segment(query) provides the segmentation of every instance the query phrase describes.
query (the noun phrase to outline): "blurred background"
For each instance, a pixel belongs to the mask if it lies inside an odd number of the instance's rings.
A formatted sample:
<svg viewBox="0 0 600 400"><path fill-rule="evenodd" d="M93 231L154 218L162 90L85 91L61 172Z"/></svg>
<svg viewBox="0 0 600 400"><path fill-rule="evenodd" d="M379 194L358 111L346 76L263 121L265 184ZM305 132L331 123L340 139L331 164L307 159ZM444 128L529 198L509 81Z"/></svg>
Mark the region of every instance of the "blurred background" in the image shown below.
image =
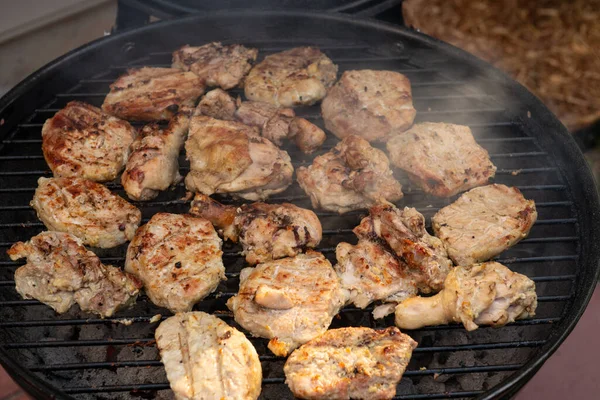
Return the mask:
<svg viewBox="0 0 600 400"><path fill-rule="evenodd" d="M337 10L373 17L397 24L403 24L457 46L497 66L537 95L559 118L574 136L589 162L598 183L600 176L600 43L600 0L574 0L567 2L559 0L389 0L385 1L338 1ZM23 0L15 1L0 0L0 96L5 93L30 74L48 62L90 41L117 31L198 11L252 4L260 8L268 2L225 0L215 2L187 0ZM531 399L597 398L600 388L600 381L595 377L597 360L600 356L600 346L587 347L600 329L600 294L597 289L590 305L574 332L516 398L520 400ZM15 400L28 398L4 371L0 371L0 400ZM299 3L301 9L312 1L298 2L278 2L278 4Z"/></svg>

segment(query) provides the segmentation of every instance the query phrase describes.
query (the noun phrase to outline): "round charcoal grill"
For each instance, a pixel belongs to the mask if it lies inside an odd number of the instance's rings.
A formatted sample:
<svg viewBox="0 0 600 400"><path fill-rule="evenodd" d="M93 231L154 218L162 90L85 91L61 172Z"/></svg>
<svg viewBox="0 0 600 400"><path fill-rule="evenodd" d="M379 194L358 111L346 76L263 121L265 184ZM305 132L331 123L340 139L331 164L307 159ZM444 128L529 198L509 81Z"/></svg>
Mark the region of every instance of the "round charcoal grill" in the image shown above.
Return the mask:
<svg viewBox="0 0 600 400"><path fill-rule="evenodd" d="M36 301L20 299L14 288L13 274L19 264L9 260L4 252L16 240L26 240L44 229L29 205L38 177L51 175L41 153L41 129L43 122L69 101L79 100L100 106L111 82L132 66L169 66L172 51L185 44L201 44L215 40L259 47L259 57L300 45L317 45L344 70L366 68L396 70L411 79L418 121L442 121L470 125L478 142L488 150L498 170L496 182L518 187L527 198L535 199L540 216L529 237L499 256L499 261L536 281L539 305L536 317L496 329L483 327L471 333L456 325L432 327L408 332L419 344L397 391L399 399L486 398L509 397L525 383L568 335L584 310L598 278L599 205L593 180L582 156L565 129L535 97L501 73L464 52L420 34L377 22L338 15L301 12L233 12L202 15L159 23L105 38L73 51L29 77L0 101L0 328L0 356L3 365L19 383L38 398L171 398L169 387L153 338L157 324L149 321L155 314L170 315L142 296L132 309L121 311L116 317L102 320L81 312L76 306L64 315L56 315L50 308ZM228 280L194 309L212 313L235 325L224 303L238 288L238 272L245 266L238 245L224 244L224 258ZM356 242L351 230L366 211L340 215L318 211L325 234L319 249L334 263L336 243L343 241ZM272 355L266 348L266 339L251 338L261 357L264 377L262 399L293 398L285 384L282 368L285 360ZM397 204L414 206L429 219L441 207L455 200L430 197L408 182L404 174L395 171L407 195ZM145 221L158 211L185 213L190 206L183 199L186 189L180 184L175 190L163 193L156 200L135 204L142 209ZM368 310L345 307L334 320L332 327L357 326L385 327L393 325L393 317L375 321ZM289 201L310 208L307 198L295 182L287 191L271 198L271 202ZM103 262L123 266L126 245L115 249L97 251ZM297 113L322 126L318 106L297 109ZM309 164L313 158L288 148L296 167ZM119 182L108 183L111 189L125 197ZM321 154L336 143L330 134ZM188 165L183 154L180 159L184 176Z"/></svg>

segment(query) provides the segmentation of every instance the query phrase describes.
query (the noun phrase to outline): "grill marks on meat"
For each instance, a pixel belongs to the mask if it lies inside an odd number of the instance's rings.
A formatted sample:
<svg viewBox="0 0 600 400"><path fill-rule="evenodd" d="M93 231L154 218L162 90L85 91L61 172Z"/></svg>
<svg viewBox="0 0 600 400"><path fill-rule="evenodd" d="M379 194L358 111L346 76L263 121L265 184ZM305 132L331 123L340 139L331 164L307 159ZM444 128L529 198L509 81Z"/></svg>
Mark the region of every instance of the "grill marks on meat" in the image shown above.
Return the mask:
<svg viewBox="0 0 600 400"><path fill-rule="evenodd" d="M397 306L395 312L395 322L401 329L417 329L421 327L455 322L462 323L468 331L476 330L480 325L502 326L520 319L534 317L537 304L537 296L535 290L535 283L526 276L513 272L503 265L496 262L488 262L467 266L458 266L449 273L444 285L444 289L435 296L425 298L417 297L406 300Z"/></svg>
<svg viewBox="0 0 600 400"><path fill-rule="evenodd" d="M310 251L305 254L299 254L292 258L285 258L260 264L253 268L245 268L240 275L240 287L237 295L229 299L227 306L234 312L235 321L254 335L270 339L268 347L276 355L285 356L300 345L325 332L331 323L332 319L344 304L346 299L335 272L329 262L321 253Z"/></svg>
<svg viewBox="0 0 600 400"><path fill-rule="evenodd" d="M417 343L407 335L403 334L395 327L378 330L362 327L350 327L330 330L305 344L291 354L284 367L286 382L296 397L307 399L391 399L396 394L396 386L400 380L409 362Z"/></svg>
<svg viewBox="0 0 600 400"><path fill-rule="evenodd" d="M71 234L58 232L42 232L28 241L15 243L7 252L12 260L27 258L27 264L17 269L15 273L16 290L24 299L36 299L48 305L61 314L69 310L76 302L82 311L94 313L102 317L110 317L118 310L134 303L142 284L134 277L113 266L103 265L95 254L84 247L82 241Z"/></svg>
<svg viewBox="0 0 600 400"><path fill-rule="evenodd" d="M450 258L458 265L469 265L474 263L488 260L514 245L527 236L537 217L537 213L534 200L526 200L517 188L494 184L473 189L463 194L453 203L441 209L432 219L432 225L436 236L442 240Z"/></svg>
<svg viewBox="0 0 600 400"><path fill-rule="evenodd" d="M143 282L146 294L154 304L167 308L173 312L190 311L194 305L216 289L220 281L225 279L225 270L222 260L221 241L210 222L205 219L187 215L156 213L147 224L139 228L128 249L125 270L135 275Z"/></svg>
<svg viewBox="0 0 600 400"><path fill-rule="evenodd" d="M400 73L389 71L361 70L345 71L341 78L328 92L321 106L322 113L326 128L341 139L351 135L360 136L369 141L385 141L392 136L404 131L412 125L417 111L413 108L410 81Z"/></svg>
<svg viewBox="0 0 600 400"><path fill-rule="evenodd" d="M178 50L173 53L173 68L178 68L184 71L190 71L197 75L210 87L219 87L226 90L238 86L242 86L243 79L250 70L258 55L258 50L254 48L247 48L239 44L223 45L219 42L214 42L197 47L191 47L187 45Z"/></svg>
<svg viewBox="0 0 600 400"><path fill-rule="evenodd" d="M205 87L204 81L192 72L183 72L177 69L167 68L156 68L145 67L137 69L131 69L110 85L110 91L103 102L102 109L106 112L124 119L136 121L153 121L170 120L177 112L183 106L194 107L197 99L204 93Z"/></svg>
<svg viewBox="0 0 600 400"><path fill-rule="evenodd" d="M89 180L78 178L46 178L40 177L38 181L38 187L35 192L31 205L36 211L39 218L49 230L67 232L79 238L86 244L93 247L108 248L114 247L124 243L132 238L141 221L141 211L122 198L114 194L107 188L101 184Z"/></svg>
<svg viewBox="0 0 600 400"><path fill-rule="evenodd" d="M191 107L181 111L170 120L168 127L162 129L156 122L143 127L138 138L134 142L131 147L132 151L121 179L125 191L130 199L140 201L152 200L162 191L179 182L182 178L179 172L178 156L188 132L190 116L192 112Z"/></svg>
<svg viewBox="0 0 600 400"><path fill-rule="evenodd" d="M129 123L104 113L101 109L82 102L72 101L44 123L42 130L42 149L45 160L56 177L80 177L97 181L107 181L115 179L123 169L129 155L129 148L136 136L136 131Z"/></svg>
<svg viewBox="0 0 600 400"><path fill-rule="evenodd" d="M245 95L249 100L261 101L284 107L292 107L302 105L312 105L324 98L328 89L335 81L338 67L329 58L316 48L308 47L300 47L267 56L249 72L244 85Z"/></svg>
<svg viewBox="0 0 600 400"><path fill-rule="evenodd" d="M255 203L243 205L239 207L223 205L205 195L197 194L192 202L190 213L208 219L220 230L225 238L234 241L240 240L247 263L252 265L276 259L295 256L307 248L313 248L318 245L322 237L322 230L320 222L315 213L310 210L301 208L289 203L277 204Z"/></svg>
<svg viewBox="0 0 600 400"><path fill-rule="evenodd" d="M386 144L393 165L408 172L409 178L427 193L442 197L449 197L474 187L487 184L489 180L495 176L496 168L490 160L488 152L476 143L469 127L460 125L441 123L423 123L415 125L405 133L394 137Z"/></svg>
<svg viewBox="0 0 600 400"><path fill-rule="evenodd" d="M218 318L203 312L179 313L163 321L156 330L155 337L171 388L175 394L175 399L198 400L210 400L233 399L252 400L257 399L261 391L262 369L257 352L248 339L240 332Z"/></svg>
<svg viewBox="0 0 600 400"><path fill-rule="evenodd" d="M396 201L403 197L400 183L396 181L389 167L389 161L383 152L370 146L367 141L357 136L347 136L329 152L315 158L311 166L298 168L297 173L298 182L304 191L309 195L313 207L336 212L341 214L356 209L366 208L378 202L387 201Z"/></svg>
<svg viewBox="0 0 600 400"><path fill-rule="evenodd" d="M289 155L268 140L257 135L251 127L237 122L220 120L203 116L194 116L191 121L188 139L185 144L187 156L190 160L190 171L185 180L188 190L209 195L216 193L228 193L249 200L259 200L283 191L291 184L293 169Z"/></svg>

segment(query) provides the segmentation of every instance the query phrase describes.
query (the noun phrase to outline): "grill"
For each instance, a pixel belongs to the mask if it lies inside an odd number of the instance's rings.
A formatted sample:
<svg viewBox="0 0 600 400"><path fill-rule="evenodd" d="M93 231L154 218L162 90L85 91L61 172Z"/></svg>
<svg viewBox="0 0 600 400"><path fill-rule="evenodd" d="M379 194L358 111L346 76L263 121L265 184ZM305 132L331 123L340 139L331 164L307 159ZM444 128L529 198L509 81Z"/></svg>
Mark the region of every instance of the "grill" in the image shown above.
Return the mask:
<svg viewBox="0 0 600 400"><path fill-rule="evenodd" d="M0 350L1 362L19 383L38 398L170 398L169 386L152 336L158 323L149 323L154 314L170 315L142 296L133 307L107 319L92 318L75 307L62 316L36 301L21 299L15 291L13 275L19 264L9 260L4 252L16 240L26 240L44 229L29 205L38 177L51 175L41 153L41 125L70 100L82 100L100 106L111 82L130 66L169 66L171 52L183 44L199 44L216 40L259 47L259 57L299 45L317 45L344 70L366 68L395 70L407 75L412 82L417 121L443 121L470 125L478 142L489 151L498 169L496 182L517 186L527 198L535 199L540 216L529 237L499 256L499 261L535 280L539 299L538 316L497 329L485 327L470 333L457 325L431 327L407 332L420 343L398 388L396 399L495 398L512 395L528 380L571 331L586 306L598 277L599 204L591 175L572 138L542 104L526 90L486 64L457 49L414 32L373 21L338 15L301 12L233 12L201 15L159 23L96 41L55 61L28 78L0 101ZM194 309L212 313L236 326L224 302L237 291L239 271L245 266L238 245L224 244L224 259L228 280ZM343 241L356 242L351 231L366 211L342 215L319 211L324 237L319 249L334 263L336 243ZM262 399L293 398L284 383L283 359L273 356L266 348L266 339L250 338L260 355L264 374ZM452 200L428 197L396 170L396 177L404 184L405 197L397 205L413 205L428 218ZM182 199L186 189L181 185L152 201L135 204L142 209L144 222L158 211L184 213L190 207ZM392 316L375 322L369 311L346 306L334 320L333 327L353 325L381 327L394 325ZM271 202L289 201L310 208L308 199L295 182L286 192L271 198ZM126 245L112 250L97 250L103 262L122 266ZM298 109L297 113L322 126L318 106ZM295 167L309 164L312 158L289 148ZM117 181L107 185L124 198L125 194ZM336 144L330 135L321 153ZM182 175L188 172L187 163L181 154Z"/></svg>

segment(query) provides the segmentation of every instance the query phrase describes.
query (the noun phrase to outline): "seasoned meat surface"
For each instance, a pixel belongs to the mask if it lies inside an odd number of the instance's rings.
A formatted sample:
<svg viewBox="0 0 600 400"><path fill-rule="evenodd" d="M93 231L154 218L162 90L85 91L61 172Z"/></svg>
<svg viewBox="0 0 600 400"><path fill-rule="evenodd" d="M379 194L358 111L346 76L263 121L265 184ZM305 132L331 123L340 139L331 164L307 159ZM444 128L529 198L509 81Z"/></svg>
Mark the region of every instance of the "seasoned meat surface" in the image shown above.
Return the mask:
<svg viewBox="0 0 600 400"><path fill-rule="evenodd" d="M412 125L417 111L413 108L410 81L400 73L389 71L361 70L345 71L341 78L328 92L321 105L322 115L327 129L340 138L344 138L350 135L360 136L369 141L385 141L391 137L404 131Z"/></svg>
<svg viewBox="0 0 600 400"><path fill-rule="evenodd" d="M192 202L190 213L208 219L222 232L224 237L233 241L240 240L247 263L252 265L276 259L295 256L307 248L313 248L317 246L322 238L322 229L318 217L310 210L301 208L289 203L277 204L269 204L260 202L249 204L244 204L239 207L223 205L205 195L197 194Z"/></svg>
<svg viewBox="0 0 600 400"><path fill-rule="evenodd" d="M202 312L178 313L162 322L155 331L156 342L172 390L178 400L216 400L229 399L256 400L261 392L262 370L257 352L248 339L240 332L216 317Z"/></svg>
<svg viewBox="0 0 600 400"><path fill-rule="evenodd" d="M244 88L246 97L250 100L261 101L284 107L292 107L302 105L311 105L321 100L327 94L327 88L331 86L336 78L338 68L329 58L316 48L308 47L300 47L267 56L251 70L246 79Z"/></svg>
<svg viewBox="0 0 600 400"><path fill-rule="evenodd" d="M268 139L280 147L283 140L289 136L289 126L292 120L295 116L293 109L278 107L271 104L260 101L245 101L240 103L235 115L236 120L250 126L257 127L260 131L262 136Z"/></svg>
<svg viewBox="0 0 600 400"><path fill-rule="evenodd" d="M110 91L103 103L102 108L105 112L124 119L136 121L152 121L169 120L177 113L180 107L186 106L193 107L197 99L204 93L205 87L204 81L192 72L183 72L179 69L142 67L138 69L131 69L110 85Z"/></svg>
<svg viewBox="0 0 600 400"><path fill-rule="evenodd" d="M390 204L379 204L369 208L369 216L363 219L360 224L353 231L360 239L380 241L392 251L406 267L412 276L420 292L425 293L436 292L442 289L444 280L453 265L449 258L441 240L436 237L429 235L425 229L425 218L416 209L407 207L401 210Z"/></svg>
<svg viewBox="0 0 600 400"><path fill-rule="evenodd" d="M235 113L237 109L236 101L225 91L221 89L213 89L205 94L199 103L193 115L202 115L223 120L234 120Z"/></svg>
<svg viewBox="0 0 600 400"><path fill-rule="evenodd" d="M403 197L400 183L396 181L389 167L389 161L383 152L370 146L367 141L357 136L347 136L329 152L315 158L311 166L298 168L297 175L298 182L302 188L310 196L313 207L341 213L368 207L380 201L396 201Z"/></svg>
<svg viewBox="0 0 600 400"><path fill-rule="evenodd" d="M340 278L342 287L348 291L349 302L353 303L360 308L364 308L374 301L381 300L388 302L399 302L417 294L417 283L409 267L388 251L379 243L368 240L359 240L355 246L344 242L339 243L336 248L337 263L334 267Z"/></svg>
<svg viewBox="0 0 600 400"><path fill-rule="evenodd" d="M442 291L434 296L425 298L417 297L406 300L397 306L395 312L395 322L401 329L416 329L426 326L456 322L462 323L468 331L476 330L480 325L502 326L520 319L534 317L537 304L537 296L535 290L535 283L526 276L513 272L503 265L496 262L486 262L486 263L455 267L448 275Z"/></svg>
<svg viewBox="0 0 600 400"><path fill-rule="evenodd" d="M72 101L44 123L42 130L42 149L45 159L53 173L57 177L79 177L99 181L107 181L115 179L125 166L129 153L129 149L136 136L136 131L129 123L109 115L98 108L82 102Z"/></svg>
<svg viewBox="0 0 600 400"><path fill-rule="evenodd" d="M234 314L235 321L254 335L270 339L268 347L276 355L285 356L300 345L325 332L346 300L335 272L329 262L321 253L310 251L305 254L299 254L294 257L275 260L260 264L253 268L245 268L240 275L240 286L238 294L228 300L227 305Z"/></svg>
<svg viewBox="0 0 600 400"><path fill-rule="evenodd" d="M534 200L526 200L517 188L498 184L494 184L473 189L463 194L453 203L441 209L432 219L432 225L436 236L441 239L451 259L458 265L469 265L474 263L488 260L504 251L526 237L537 218L537 213Z"/></svg>
<svg viewBox="0 0 600 400"><path fill-rule="evenodd" d="M322 146L326 139L326 135L324 131L304 118L296 117L291 122L289 126L289 132L288 137L293 140L297 147L305 154L310 154Z"/></svg>
<svg viewBox="0 0 600 400"><path fill-rule="evenodd" d="M86 244L93 247L108 248L114 247L124 243L132 238L141 221L141 211L122 198L114 194L107 188L101 184L81 178L46 178L40 177L38 181L38 187L35 192L31 205L36 211L39 218L46 226L50 230L70 233L79 238Z"/></svg>
<svg viewBox="0 0 600 400"><path fill-rule="evenodd" d="M291 184L293 169L289 155L284 151L279 149L270 141L257 135L255 130L241 123L232 121L223 121L203 116L194 116L191 121L189 135L185 145L187 156L190 160L190 171L185 180L188 190L209 195L216 193L227 193L249 200L266 199L269 195L282 192Z"/></svg>
<svg viewBox="0 0 600 400"><path fill-rule="evenodd" d="M190 311L195 303L199 301L215 290L221 280L225 279L225 270L222 260L221 241L211 223L205 219L188 215L156 213L147 224L140 227L128 248L125 269L128 272L135 275L143 282L146 294L154 304L167 308L173 312Z"/></svg>
<svg viewBox="0 0 600 400"><path fill-rule="evenodd" d="M489 180L495 176L496 168L490 160L488 152L476 143L469 127L460 125L441 123L423 123L415 125L405 133L395 136L386 144L392 164L406 171L410 179L427 193L442 197L449 197L471 188L487 184Z"/></svg>
<svg viewBox="0 0 600 400"><path fill-rule="evenodd" d="M27 258L27 264L18 268L15 273L16 290L24 299L36 299L50 306L59 314L66 313L76 302L82 311L94 313L102 317L110 317L118 310L135 303L141 284L135 277L123 272L117 267L102 264L99 258L92 252L87 250L80 239L67 233L48 231L39 234L28 241L15 243L7 252L12 260Z"/></svg>
<svg viewBox="0 0 600 400"><path fill-rule="evenodd" d="M396 387L404 372L417 345L415 341L394 327L379 330L363 327L350 327L330 330L305 344L291 354L284 367L287 384L296 397L306 399L390 399L396 394Z"/></svg>
<svg viewBox="0 0 600 400"><path fill-rule="evenodd" d="M173 53L173 62L172 67L187 71L191 71L200 77L209 87L219 87L226 90L238 86L242 86L243 79L251 68L258 55L258 50L253 48L247 48L239 44L223 45L219 42L214 42L197 47L185 46Z"/></svg>
<svg viewBox="0 0 600 400"><path fill-rule="evenodd" d="M162 191L181 181L182 177L179 173L178 157L188 132L190 116L193 110L186 107L173 117L165 129L154 123L144 126L138 137L131 146L132 152L121 179L123 187L129 198L138 201L144 201L153 199Z"/></svg>

